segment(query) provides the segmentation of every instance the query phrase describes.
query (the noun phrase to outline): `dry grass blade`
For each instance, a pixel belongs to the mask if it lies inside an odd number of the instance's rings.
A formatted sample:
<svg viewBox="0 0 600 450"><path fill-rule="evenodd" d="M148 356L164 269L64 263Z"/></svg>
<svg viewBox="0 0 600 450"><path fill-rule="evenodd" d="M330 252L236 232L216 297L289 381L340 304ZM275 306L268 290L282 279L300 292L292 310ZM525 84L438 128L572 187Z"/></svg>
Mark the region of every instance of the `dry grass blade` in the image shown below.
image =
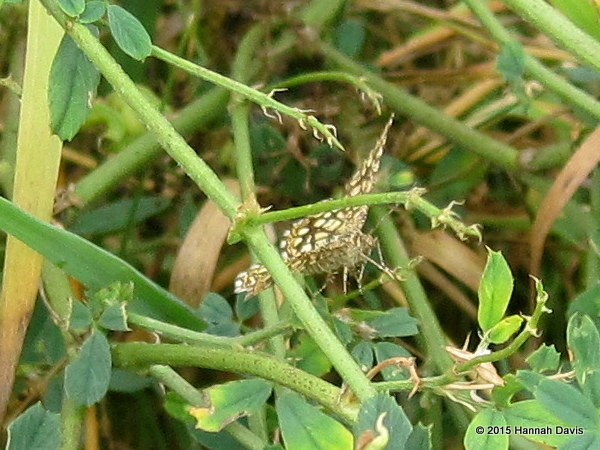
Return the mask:
<svg viewBox="0 0 600 450"><path fill-rule="evenodd" d="M29 4L29 28L18 138L13 194L13 202L42 220L49 220L51 216L62 144L58 138L51 134L47 95L48 76L53 58L63 32L37 1ZM0 304L0 413L0 424L12 390L15 370L18 363L25 335L33 309L39 286L42 259L40 255L15 238L9 237L7 241Z"/></svg>
<svg viewBox="0 0 600 450"><path fill-rule="evenodd" d="M597 165L600 160L600 153L598 149L600 145L600 126L590 134L570 158L568 162L560 172L543 200L537 214L531 230L530 247L531 251L530 272L533 276L539 276L545 240L553 224L566 204L578 188L587 178L590 173Z"/></svg>
<svg viewBox="0 0 600 450"><path fill-rule="evenodd" d="M415 234L412 239L411 250L411 254L421 255L427 260L434 263L459 280L476 293L485 264L485 258L476 253L465 244L456 238L443 231L437 230L429 232Z"/></svg>
<svg viewBox="0 0 600 450"><path fill-rule="evenodd" d="M203 298L210 290L218 259L221 252L221 248L226 239L231 223L228 219L212 201L207 201L200 210L189 230L179 250L170 279L169 290L193 307L197 307ZM239 183L235 180L225 180L224 182L227 187L234 195L239 196Z"/></svg>

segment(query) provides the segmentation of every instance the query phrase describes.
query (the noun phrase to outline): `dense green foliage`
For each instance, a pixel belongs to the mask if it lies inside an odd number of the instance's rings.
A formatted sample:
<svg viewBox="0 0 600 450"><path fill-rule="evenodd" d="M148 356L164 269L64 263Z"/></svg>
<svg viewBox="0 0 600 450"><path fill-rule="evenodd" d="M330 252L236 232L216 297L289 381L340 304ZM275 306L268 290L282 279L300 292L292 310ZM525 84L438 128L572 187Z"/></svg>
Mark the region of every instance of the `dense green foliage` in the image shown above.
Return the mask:
<svg viewBox="0 0 600 450"><path fill-rule="evenodd" d="M20 359L14 379L0 385L0 419L5 408L6 448L315 449L539 448L600 448L600 174L597 170L600 72L599 11L593 2L552 1L533 0L397 3L319 0L300 2L39 0L65 32L48 72L48 123L20 125L47 127L64 141L55 214L61 228L32 216L12 190L14 176L26 177L29 162L17 159L16 107L29 93L20 77L24 49L43 39L30 22L29 40L24 40L28 4L0 1L0 63L2 70L0 97L2 104L0 229L45 256L41 290L34 309L23 311L24 323L31 319L23 345L5 345L0 355ZM280 235L293 219L370 204L369 220L364 231L378 239L363 273L298 276L290 271L266 235ZM374 193L344 198L341 188L370 150L390 115L395 114ZM233 279L253 258L265 266L277 287L250 298L233 292ZM4 305L15 305L9 294L5 284ZM0 307L0 325L10 316Z"/></svg>

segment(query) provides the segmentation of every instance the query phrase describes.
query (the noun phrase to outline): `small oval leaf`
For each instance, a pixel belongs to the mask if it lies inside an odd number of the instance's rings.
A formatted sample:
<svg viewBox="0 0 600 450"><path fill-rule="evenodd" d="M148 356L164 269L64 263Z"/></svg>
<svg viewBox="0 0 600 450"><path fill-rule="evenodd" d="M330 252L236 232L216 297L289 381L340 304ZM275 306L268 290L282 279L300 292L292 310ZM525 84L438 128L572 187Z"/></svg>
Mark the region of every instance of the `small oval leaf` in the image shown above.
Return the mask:
<svg viewBox="0 0 600 450"><path fill-rule="evenodd" d="M52 65L49 80L49 88L48 92L51 124L52 131L63 140L71 140L76 134L88 115L91 103L100 80L100 73L75 43L69 35L64 35ZM93 26L92 30L97 35L97 31Z"/></svg>
<svg viewBox="0 0 600 450"><path fill-rule="evenodd" d="M524 319L520 316L512 315L503 319L490 329L487 337L490 343L499 344L506 342L520 327Z"/></svg>
<svg viewBox="0 0 600 450"><path fill-rule="evenodd" d="M79 355L67 367L65 371L65 389L68 396L75 402L79 404L89 406L99 401L107 392L110 381L112 363L109 343L104 335L96 329L86 340L82 346Z"/></svg>
<svg viewBox="0 0 600 450"><path fill-rule="evenodd" d="M102 1L95 0L87 3L84 11L80 15L78 19L79 23L92 23L100 20L106 11L106 4Z"/></svg>
<svg viewBox="0 0 600 450"><path fill-rule="evenodd" d="M513 289L513 278L508 265L500 252L495 252L488 248L488 257L478 292L479 303L478 314L478 321L479 325L483 331L488 331L502 319L506 311Z"/></svg>
<svg viewBox="0 0 600 450"><path fill-rule="evenodd" d="M80 15L84 11L85 7L85 0L59 0L58 2L60 7L64 13L71 17L75 17Z"/></svg>
<svg viewBox="0 0 600 450"><path fill-rule="evenodd" d="M108 17L109 27L116 42L123 51L134 59L141 60L150 55L152 49L152 45L150 37L145 29L138 19L126 10L117 5L109 5L108 10Z"/></svg>
<svg viewBox="0 0 600 450"><path fill-rule="evenodd" d="M39 402L29 408L12 422L8 428L8 435L9 437L6 448L8 450L17 450L21 449L36 450L58 450L60 446L61 435L60 430L60 418L59 414L46 411Z"/></svg>

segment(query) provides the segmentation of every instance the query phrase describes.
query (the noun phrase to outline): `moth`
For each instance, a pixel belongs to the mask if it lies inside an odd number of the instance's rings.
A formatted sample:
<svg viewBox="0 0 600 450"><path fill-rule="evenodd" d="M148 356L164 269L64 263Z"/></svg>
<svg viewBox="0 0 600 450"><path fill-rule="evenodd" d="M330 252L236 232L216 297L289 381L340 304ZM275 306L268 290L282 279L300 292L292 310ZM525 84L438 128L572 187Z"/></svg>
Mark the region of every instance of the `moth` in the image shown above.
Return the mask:
<svg viewBox="0 0 600 450"><path fill-rule="evenodd" d="M356 271L357 266L363 268L366 261L375 262L368 256L377 242L376 238L362 231L367 218L368 206L365 205L334 210L304 217L295 221L283 232L280 244L280 252L283 259L292 272L307 275L324 273L329 274L338 273L342 268L345 281L349 271ZM393 121L393 115L388 121L375 145L368 155L345 185L344 196L349 197L372 192L379 171L388 133ZM246 297L254 296L273 285L273 281L266 267L260 264L253 264L249 269L238 274L234 283L234 293L246 293Z"/></svg>

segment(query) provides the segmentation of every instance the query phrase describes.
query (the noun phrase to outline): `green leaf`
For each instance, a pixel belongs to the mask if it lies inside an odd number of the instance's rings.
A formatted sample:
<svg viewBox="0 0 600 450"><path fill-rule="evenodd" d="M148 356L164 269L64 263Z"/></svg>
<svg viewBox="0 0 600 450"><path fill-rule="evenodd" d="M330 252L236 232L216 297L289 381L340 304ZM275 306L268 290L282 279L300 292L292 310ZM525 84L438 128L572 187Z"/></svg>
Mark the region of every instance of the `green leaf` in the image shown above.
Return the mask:
<svg viewBox="0 0 600 450"><path fill-rule="evenodd" d="M231 337L240 335L240 328L239 324L233 321L233 311L227 300L218 294L210 291L203 299L198 311L199 316L210 324L204 331L207 333L220 336L229 336Z"/></svg>
<svg viewBox="0 0 600 450"><path fill-rule="evenodd" d="M365 367L369 369L373 366L373 351L372 346L369 342L365 341L361 341L352 348L351 354L357 362L361 367Z"/></svg>
<svg viewBox="0 0 600 450"><path fill-rule="evenodd" d="M498 407L505 407L509 405L511 401L513 396L518 392L524 389L523 385L515 375L511 374L508 374L503 377L505 384L502 386L495 386L492 391L492 397L494 404Z"/></svg>
<svg viewBox="0 0 600 450"><path fill-rule="evenodd" d="M540 383L546 379L546 377L538 373L528 370L517 370L517 379L522 385L526 389L531 392L535 391Z"/></svg>
<svg viewBox="0 0 600 450"><path fill-rule="evenodd" d="M356 19L349 19L342 22L335 32L335 45L337 49L349 57L356 57L364 44L366 34L364 26L362 22Z"/></svg>
<svg viewBox="0 0 600 450"><path fill-rule="evenodd" d="M521 316L513 315L503 319L495 325L490 329L487 335L489 342L496 344L500 344L505 342L515 333L519 330L524 319Z"/></svg>
<svg viewBox="0 0 600 450"><path fill-rule="evenodd" d="M52 65L49 77L49 88L48 92L51 127L52 131L63 140L71 140L84 122L91 106L91 101L95 95L100 79L100 73L87 57L77 46L69 35L65 34L62 40ZM92 27L92 33L97 34L96 28Z"/></svg>
<svg viewBox="0 0 600 450"><path fill-rule="evenodd" d="M413 429L406 443L405 449L414 450L431 450L432 446L431 438L432 432L432 425L426 427L419 423L413 427Z"/></svg>
<svg viewBox="0 0 600 450"><path fill-rule="evenodd" d="M478 293L479 302L478 317L478 321L479 325L483 331L487 331L495 325L504 317L513 289L513 278L507 263L500 252L495 252L488 248L488 257L480 283Z"/></svg>
<svg viewBox="0 0 600 450"><path fill-rule="evenodd" d="M574 387L563 382L549 379L545 379L539 383L534 393L535 398L549 411L569 425L583 427L586 429L596 429L600 423L599 419L598 412L592 402L578 390Z"/></svg>
<svg viewBox="0 0 600 450"><path fill-rule="evenodd" d="M505 78L510 83L521 83L524 72L524 67L525 53L521 44L515 38L503 44L497 59L497 69Z"/></svg>
<svg viewBox="0 0 600 450"><path fill-rule="evenodd" d="M110 233L124 229L128 226L140 222L165 211L171 205L171 200L160 196L147 196L145 197L120 200L81 214L70 227L71 231L78 234L103 234Z"/></svg>
<svg viewBox="0 0 600 450"><path fill-rule="evenodd" d="M488 430L505 430L507 425L506 421L502 413L490 408L487 408L480 411L473 419L469 425L465 434L464 441L465 450L474 450L478 449L493 450L507 450L509 447L509 435L504 432L492 433Z"/></svg>
<svg viewBox="0 0 600 450"><path fill-rule="evenodd" d="M136 17L118 5L108 5L108 17L109 27L114 38L117 44L123 51L134 59L141 60L149 56L152 50L152 45L150 37L143 26Z"/></svg>
<svg viewBox="0 0 600 450"><path fill-rule="evenodd" d="M234 337L240 335L240 326L236 322L230 321L216 324L212 324L207 327L204 331L205 333L210 334L217 336L221 336Z"/></svg>
<svg viewBox="0 0 600 450"><path fill-rule="evenodd" d="M6 446L6 450L59 450L61 441L60 422L60 415L56 413L52 413L45 410L39 402L29 408L9 425L8 430L8 441Z"/></svg>
<svg viewBox="0 0 600 450"><path fill-rule="evenodd" d="M567 441L571 436L563 434L556 434L556 426L566 426L564 422L556 417L556 415L549 411L536 400L525 400L511 405L503 411L508 424L513 427L513 434L520 435L525 434L519 431L518 427L534 430L544 431L549 427L552 432L543 434L537 433L527 433L527 438L548 445L557 446Z"/></svg>
<svg viewBox="0 0 600 450"><path fill-rule="evenodd" d="M554 345L548 346L543 344L525 359L533 370L540 373L546 371L555 372L558 368L560 361L560 353L556 351Z"/></svg>
<svg viewBox="0 0 600 450"><path fill-rule="evenodd" d="M375 448L384 448L387 450L400 450L407 448L406 443L412 430L412 426L403 410L392 397L387 394L381 393L366 400L362 405L357 419L353 428L353 433L357 442L362 438L369 436L374 436L375 443L385 441L387 436L387 441L385 446Z"/></svg>
<svg viewBox="0 0 600 450"><path fill-rule="evenodd" d="M367 322L370 326L376 330L379 337L399 337L412 336L418 334L417 321L409 315L407 308L399 307L390 309L384 312L384 314Z"/></svg>
<svg viewBox="0 0 600 450"><path fill-rule="evenodd" d="M144 276L127 263L103 249L76 235L41 221L21 210L4 198L0 197L0 229L14 236L41 254L51 262L86 285L92 291L101 289L117 281L134 284L134 298L129 307L130 312L146 315L199 331L205 329L205 324L195 316L190 308L174 296Z"/></svg>
<svg viewBox="0 0 600 450"><path fill-rule="evenodd" d="M578 381L584 385L587 372L600 369L600 335L592 320L586 315L575 313L569 320L567 328L567 342L574 355L574 361L573 363Z"/></svg>
<svg viewBox="0 0 600 450"><path fill-rule="evenodd" d="M577 312L588 315L594 322L598 326L600 326L600 283L596 283L586 290L578 294L569 304L567 314L569 317Z"/></svg>
<svg viewBox="0 0 600 450"><path fill-rule="evenodd" d="M85 9L78 18L78 22L83 23L92 23L97 21L101 19L104 15L106 11L106 5L104 1L90 1L85 4Z"/></svg>
<svg viewBox="0 0 600 450"><path fill-rule="evenodd" d="M111 358L110 347L106 338L100 331L94 330L91 335L87 338L81 348L79 355L66 367L65 374L65 390L68 396L75 402L81 405L89 406L99 401L107 392L110 380L111 372Z"/></svg>
<svg viewBox="0 0 600 450"><path fill-rule="evenodd" d="M107 308L101 315L98 324L103 328L108 330L119 331L130 331L130 329L127 325L127 319L126 304L122 303L117 305L113 305Z"/></svg>
<svg viewBox="0 0 600 450"><path fill-rule="evenodd" d="M19 361L22 368L30 364L37 365L53 366L60 363L66 354L63 335L58 327L52 319L45 305L40 302L36 302L31 319L28 326Z"/></svg>
<svg viewBox="0 0 600 450"><path fill-rule="evenodd" d="M118 368L112 368L109 386L110 391L114 391L128 393L134 393L149 387L153 385L153 379L133 372Z"/></svg>
<svg viewBox="0 0 600 450"><path fill-rule="evenodd" d="M207 396L209 403L206 407L188 407L188 413L196 419L196 427L205 431L215 432L219 431L229 424L241 417L250 414L259 408L264 404L271 394L272 387L270 383L260 379L250 379L246 380L235 381L211 387L204 391Z"/></svg>
<svg viewBox="0 0 600 450"><path fill-rule="evenodd" d="M332 315L331 320L331 324L333 325L333 329L336 335L342 344L346 347L354 338L354 334L350 325L346 322Z"/></svg>
<svg viewBox="0 0 600 450"><path fill-rule="evenodd" d="M600 369L586 373L585 382L580 384L583 392L597 408L600 407Z"/></svg>
<svg viewBox="0 0 600 450"><path fill-rule="evenodd" d="M297 367L315 376L322 376L331 370L331 363L329 359L322 351L312 338L307 334L304 333L299 335L297 343L293 347L291 351L289 351L288 356L294 359Z"/></svg>
<svg viewBox="0 0 600 450"><path fill-rule="evenodd" d="M388 342L379 342L373 345L377 363L380 363L388 359L395 357L403 357L407 358L412 356L406 349L394 343ZM383 369L382 374L386 381L399 380L403 380L408 379L408 373L406 369L401 369L391 366Z"/></svg>
<svg viewBox="0 0 600 450"><path fill-rule="evenodd" d="M75 17L79 15L84 11L85 7L85 0L58 0L59 5L64 13L71 17Z"/></svg>
<svg viewBox="0 0 600 450"><path fill-rule="evenodd" d="M89 292L86 293L89 299L88 304L94 318L96 319L108 308L112 306L118 306L133 301L134 285L130 282L125 283L116 281L108 286L91 293Z"/></svg>
<svg viewBox="0 0 600 450"><path fill-rule="evenodd" d="M258 297L256 296L246 299L245 298L245 294L238 294L236 297L235 306L235 310L237 318L241 322L245 321L259 312L259 304Z"/></svg>
<svg viewBox="0 0 600 450"><path fill-rule="evenodd" d="M200 315L206 322L214 324L222 323L231 321L233 316L233 311L227 300L217 293L209 292L203 299L198 311Z"/></svg>
<svg viewBox="0 0 600 450"><path fill-rule="evenodd" d="M582 435L575 436L556 449L559 450L581 450L600 449L600 433L593 433L587 432Z"/></svg>
<svg viewBox="0 0 600 450"><path fill-rule="evenodd" d="M597 2L595 7L592 1L570 0L551 0L552 5L553 4L576 25L591 36L600 41L600 22Z"/></svg>
<svg viewBox="0 0 600 450"><path fill-rule="evenodd" d="M276 404L276 409L283 438L286 448L291 449L300 449L347 450L353 448L353 441L352 434L341 424L305 401L297 394L289 392L278 397Z"/></svg>
<svg viewBox="0 0 600 450"><path fill-rule="evenodd" d="M69 327L72 330L79 330L86 329L90 327L92 323L92 314L89 307L77 300L71 300L72 307L70 316Z"/></svg>

